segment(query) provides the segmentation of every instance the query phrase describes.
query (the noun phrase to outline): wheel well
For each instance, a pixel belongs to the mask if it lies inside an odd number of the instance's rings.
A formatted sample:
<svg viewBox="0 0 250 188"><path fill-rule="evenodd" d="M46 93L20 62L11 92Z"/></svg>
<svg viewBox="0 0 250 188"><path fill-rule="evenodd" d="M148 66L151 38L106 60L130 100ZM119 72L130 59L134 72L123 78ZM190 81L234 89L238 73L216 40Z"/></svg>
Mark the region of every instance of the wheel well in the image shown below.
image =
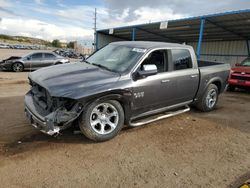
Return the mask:
<svg viewBox="0 0 250 188"><path fill-rule="evenodd" d="M216 85L220 94L221 91L221 88L222 86L220 81L215 81L211 83L215 85Z"/></svg>
<svg viewBox="0 0 250 188"><path fill-rule="evenodd" d="M126 123L127 121L128 120L130 115L129 114L130 110L128 109L130 108L128 102L127 103L126 99L122 98L123 97L119 94L115 94L113 95L105 95L101 97L94 98L88 102L86 106L87 106L93 102L100 99L103 100L114 100L118 102L119 102L122 107L124 111L124 115L125 121Z"/></svg>
<svg viewBox="0 0 250 188"><path fill-rule="evenodd" d="M23 65L24 67L24 64L22 62L18 61L16 62L15 61L12 65L16 64L15 63L19 63Z"/></svg>
<svg viewBox="0 0 250 188"><path fill-rule="evenodd" d="M112 100L117 100L115 101L119 102L123 109L124 113L124 121L126 125L129 121L129 107L126 101L120 98L115 98Z"/></svg>

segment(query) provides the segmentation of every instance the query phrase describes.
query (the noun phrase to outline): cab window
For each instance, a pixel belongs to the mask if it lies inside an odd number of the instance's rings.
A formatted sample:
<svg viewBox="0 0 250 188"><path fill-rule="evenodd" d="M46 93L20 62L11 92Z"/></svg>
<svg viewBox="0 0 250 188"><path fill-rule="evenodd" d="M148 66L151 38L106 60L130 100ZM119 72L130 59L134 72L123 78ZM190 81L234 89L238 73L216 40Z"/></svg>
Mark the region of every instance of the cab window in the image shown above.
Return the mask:
<svg viewBox="0 0 250 188"><path fill-rule="evenodd" d="M180 70L192 68L192 60L191 55L189 51L190 50L184 49L174 49L172 50L171 50L173 66L173 70Z"/></svg>
<svg viewBox="0 0 250 188"><path fill-rule="evenodd" d="M157 50L155 51L154 51L148 55L148 56L143 62L140 67L141 71L144 64L145 65L152 64L156 65L157 69L158 74L159 73L166 72L168 70L167 61L168 63L167 58L167 51L165 50Z"/></svg>

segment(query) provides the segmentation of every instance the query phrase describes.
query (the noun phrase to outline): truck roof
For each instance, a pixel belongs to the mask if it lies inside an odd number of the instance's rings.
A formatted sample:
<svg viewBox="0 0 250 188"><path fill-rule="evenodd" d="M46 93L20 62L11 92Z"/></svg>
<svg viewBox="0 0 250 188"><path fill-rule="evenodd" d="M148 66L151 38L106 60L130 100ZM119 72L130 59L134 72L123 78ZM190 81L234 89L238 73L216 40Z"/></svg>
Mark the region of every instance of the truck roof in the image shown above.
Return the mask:
<svg viewBox="0 0 250 188"><path fill-rule="evenodd" d="M112 44L118 45L131 46L129 47L140 48L148 49L157 48L168 47L173 48L177 48L179 47L184 48L188 48L188 49L192 47L188 45L186 45L175 43L159 42L143 41L120 41L118 42L112 42Z"/></svg>

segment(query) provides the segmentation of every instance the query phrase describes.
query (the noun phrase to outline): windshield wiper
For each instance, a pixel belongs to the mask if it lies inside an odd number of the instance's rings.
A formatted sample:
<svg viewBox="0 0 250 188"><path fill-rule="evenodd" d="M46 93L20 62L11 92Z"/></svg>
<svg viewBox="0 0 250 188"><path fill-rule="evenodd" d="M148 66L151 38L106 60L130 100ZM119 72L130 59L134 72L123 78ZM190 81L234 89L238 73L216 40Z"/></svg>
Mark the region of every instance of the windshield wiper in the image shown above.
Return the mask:
<svg viewBox="0 0 250 188"><path fill-rule="evenodd" d="M94 65L100 68L113 72L113 70L112 70L107 67L100 64L92 63L92 65Z"/></svg>

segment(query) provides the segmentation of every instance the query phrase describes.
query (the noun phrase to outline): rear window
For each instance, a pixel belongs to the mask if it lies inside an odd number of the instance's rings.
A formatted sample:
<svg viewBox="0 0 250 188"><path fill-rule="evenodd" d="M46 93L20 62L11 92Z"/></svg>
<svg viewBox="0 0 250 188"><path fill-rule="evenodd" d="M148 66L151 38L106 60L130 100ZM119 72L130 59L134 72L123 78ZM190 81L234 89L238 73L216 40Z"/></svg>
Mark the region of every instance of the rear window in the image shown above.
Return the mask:
<svg viewBox="0 0 250 188"><path fill-rule="evenodd" d="M51 59L55 58L55 55L54 54L46 53L44 55L45 59Z"/></svg>
<svg viewBox="0 0 250 188"><path fill-rule="evenodd" d="M171 50L172 55L173 67L174 70L181 70L185 69L192 68L192 60L191 55L189 51L185 49L175 49Z"/></svg>

